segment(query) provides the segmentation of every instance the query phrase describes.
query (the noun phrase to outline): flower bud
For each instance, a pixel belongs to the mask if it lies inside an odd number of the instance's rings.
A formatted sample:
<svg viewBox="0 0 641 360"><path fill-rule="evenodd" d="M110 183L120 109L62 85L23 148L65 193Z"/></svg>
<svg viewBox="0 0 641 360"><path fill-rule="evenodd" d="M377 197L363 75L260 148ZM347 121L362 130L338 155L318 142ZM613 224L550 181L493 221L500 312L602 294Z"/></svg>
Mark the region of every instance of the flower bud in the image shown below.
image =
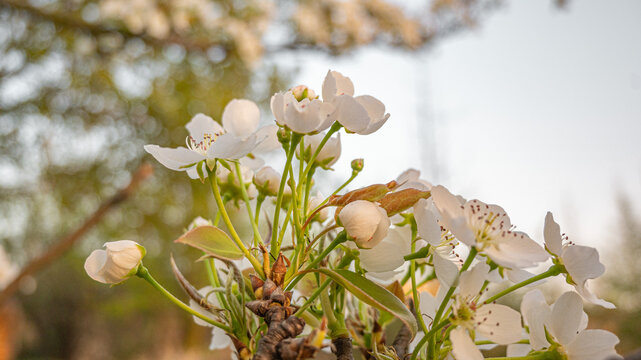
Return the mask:
<svg viewBox="0 0 641 360"><path fill-rule="evenodd" d="M279 173L270 166L266 166L262 168L254 175L253 182L256 186L259 192L263 193L268 196L276 196L278 193L281 177Z"/></svg>
<svg viewBox="0 0 641 360"><path fill-rule="evenodd" d="M315 92L311 89L304 85L300 85L291 89L292 94L293 94L297 101L301 101L306 98L310 99L311 100L318 98L318 97Z"/></svg>
<svg viewBox="0 0 641 360"><path fill-rule="evenodd" d="M352 170L356 172L359 172L363 170L364 164L364 159L360 158L358 159L356 159L352 160L351 165Z"/></svg>
<svg viewBox="0 0 641 360"><path fill-rule="evenodd" d="M310 197L308 207L308 212L307 216L310 216L312 211L314 211L324 200L323 195L319 192L314 196ZM325 207L316 213L313 220L319 221L321 223L328 219L330 214L329 213L330 209Z"/></svg>
<svg viewBox="0 0 641 360"><path fill-rule="evenodd" d="M290 142L291 138L291 133L288 129L282 128L280 128L277 132L277 138L280 143L284 146L288 144Z"/></svg>
<svg viewBox="0 0 641 360"><path fill-rule="evenodd" d="M325 169L329 169L339 159L341 152L340 132L336 137L329 138L317 156L314 163L319 166ZM316 152L320 143L326 134L324 133L318 133L320 134L306 136L304 139L304 150L302 155L299 148L296 153L299 158L302 156L307 162L311 160L311 156Z"/></svg>
<svg viewBox="0 0 641 360"><path fill-rule="evenodd" d="M363 200L357 200L346 205L339 214L339 219L349 238L355 242L358 247L365 248L372 248L382 241L386 236L391 223L385 211L374 203Z"/></svg>
<svg viewBox="0 0 641 360"><path fill-rule="evenodd" d="M107 284L118 284L136 274L138 268L141 263L146 251L144 247L133 241L129 240L119 240L121 241L109 242L104 245L106 250L99 249L92 252L85 261L84 268L88 275L93 279L99 282Z"/></svg>

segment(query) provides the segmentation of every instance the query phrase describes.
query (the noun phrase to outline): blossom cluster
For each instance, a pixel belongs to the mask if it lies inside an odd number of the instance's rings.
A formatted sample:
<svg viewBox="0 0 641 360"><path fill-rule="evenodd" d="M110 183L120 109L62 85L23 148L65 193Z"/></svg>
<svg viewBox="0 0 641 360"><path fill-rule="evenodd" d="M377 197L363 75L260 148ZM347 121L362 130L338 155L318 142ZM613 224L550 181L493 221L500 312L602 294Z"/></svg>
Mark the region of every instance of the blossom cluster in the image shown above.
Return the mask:
<svg viewBox="0 0 641 360"><path fill-rule="evenodd" d="M546 214L543 243L516 229L506 211L498 205L456 195L442 185L435 185L421 178L419 170L409 169L390 181L343 192L364 168L363 159L352 160L352 176L326 198L315 189L315 172L333 168L341 154L341 130L348 136L368 135L380 129L390 117L383 103L371 95L357 95L352 80L337 71L328 71L319 94L303 85L273 95L270 104L273 123L260 127L260 108L248 99L231 100L223 111L221 125L206 114L197 114L187 124L186 146L170 148L147 144L144 149L165 167L210 184L217 208L213 221L198 217L176 242L201 250L210 283L198 290L183 277L172 258L173 271L190 299L190 306L165 290L143 265L144 247L130 240L106 243L106 250L97 250L88 257L84 268L94 280L115 285L134 275L143 278L180 307L193 315L197 324L213 327L212 349L230 349L234 357L244 359L310 359L320 350L351 358L352 347L379 359L484 359L482 348L507 344L506 358L531 359L616 359L617 336L605 330L589 329L583 302L614 309L614 305L594 295L588 283L605 272L596 249L570 242L550 213ZM541 291L533 288L524 295L519 310L496 302L511 292L538 285L554 276L562 276L573 288L549 304ZM265 154L281 149L287 157L282 173L267 164ZM385 328L399 322L401 327L393 342L385 340Z"/></svg>

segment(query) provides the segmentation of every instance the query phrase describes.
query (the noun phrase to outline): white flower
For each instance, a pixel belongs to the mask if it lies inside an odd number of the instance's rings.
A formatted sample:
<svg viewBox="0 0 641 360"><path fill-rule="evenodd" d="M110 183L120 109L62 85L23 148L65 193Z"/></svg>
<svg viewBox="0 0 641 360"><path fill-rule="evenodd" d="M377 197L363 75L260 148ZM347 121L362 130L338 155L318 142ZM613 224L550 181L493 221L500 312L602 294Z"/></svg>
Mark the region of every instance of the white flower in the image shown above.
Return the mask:
<svg viewBox="0 0 641 360"><path fill-rule="evenodd" d="M567 356L567 360L582 360L587 359L602 360L614 358L620 358L614 348L619 341L616 335L604 330L586 330L588 319L587 315L583 310L582 298L575 292L566 292L550 307L539 290L534 290L529 292L524 296L521 309L525 322L528 326L530 335L530 346L536 350L552 347L546 336L546 329L554 342L561 346L556 349Z"/></svg>
<svg viewBox="0 0 641 360"><path fill-rule="evenodd" d="M307 216L310 216L312 211L313 211L326 199L319 190L317 193L309 198L309 200L307 212ZM322 223L328 219L330 214L330 208L322 208L315 216L315 220L316 220Z"/></svg>
<svg viewBox="0 0 641 360"><path fill-rule="evenodd" d="M210 117L203 114L196 114L186 126L189 134L186 140L187 147L169 148L164 148L157 145L145 145L144 149L163 165L172 170L179 171L186 171L191 178L199 178L197 166L201 167L203 177L208 176L204 170L205 160L222 159L241 159L251 152L262 152L274 149L279 146L276 137L277 126L268 126L258 129L258 124L260 115L257 105L251 101L242 99L236 99L228 103L223 112L223 127Z"/></svg>
<svg viewBox="0 0 641 360"><path fill-rule="evenodd" d="M371 202L363 200L356 200L345 206L340 212L338 217L348 236L352 240L361 248L372 248L382 241L386 237L391 222L390 221L385 210Z"/></svg>
<svg viewBox="0 0 641 360"><path fill-rule="evenodd" d="M15 264L11 262L5 251L3 247L0 246L0 290L7 286L15 277L18 273L19 269Z"/></svg>
<svg viewBox="0 0 641 360"><path fill-rule="evenodd" d="M350 79L338 72L329 70L323 83L322 92L324 103L330 103L335 107L335 111L332 117L334 118L349 131L363 135L370 134L381 128L391 114L385 113L385 105L374 97L367 95L353 97L354 93L354 86Z"/></svg>
<svg viewBox="0 0 641 360"><path fill-rule="evenodd" d="M196 324L206 327L212 327L212 336L209 349L212 350L220 350L229 348L234 359L238 358L236 351L231 339L224 330L214 326L193 315L193 319ZM221 307L218 301L217 297L213 291L213 287L207 286L198 290L198 293L209 303L217 308ZM197 312L207 317L211 317L213 314L205 309L192 299L189 299L189 306Z"/></svg>
<svg viewBox="0 0 641 360"><path fill-rule="evenodd" d="M361 249L359 258L361 267L368 271L380 273L384 272L393 271L402 266L405 261L403 257L410 253L411 232L408 226L403 227L395 227L390 229L386 237L377 245L370 249Z"/></svg>
<svg viewBox="0 0 641 360"><path fill-rule="evenodd" d="M416 249L416 251L425 246L429 245L430 247L428 254L431 258L435 273L439 281L447 286L452 286L454 283L458 274L459 268L454 262L456 258L452 258L453 251L458 242L449 235L446 231L442 231L441 227L438 222L439 216L438 211L435 207L432 198L428 199L420 199L414 206L414 215L417 225L418 234L423 239L418 241L421 246Z"/></svg>
<svg viewBox="0 0 641 360"><path fill-rule="evenodd" d="M521 334L521 314L507 306L498 304L483 304L478 302L483 284L487 278L490 266L485 263L479 263L470 270L461 274L459 292L453 303L453 317L452 324L457 326L449 336L452 343L454 357L458 360L469 360L484 359L469 333L478 334L497 344L507 345L520 340Z"/></svg>
<svg viewBox="0 0 641 360"><path fill-rule="evenodd" d="M334 111L334 105L322 101L316 98L311 98L307 96L303 98L297 99L293 92L291 91L277 93L272 96L270 104L272 112L277 123L288 128L292 131L301 134L315 134L328 128L334 121L331 115Z"/></svg>
<svg viewBox="0 0 641 360"><path fill-rule="evenodd" d="M146 252L144 247L133 241L129 240L122 240L118 241L105 243L106 250L94 250L87 258L84 265L85 270L90 277L99 282L107 284L117 284L127 279L135 274Z"/></svg>
<svg viewBox="0 0 641 360"><path fill-rule="evenodd" d="M330 169L333 164L339 159L341 152L341 148L340 133L334 137L330 137L321 150L315 160L315 164L325 169ZM303 157L309 160L316 151L320 143L326 134L323 133L307 136L304 139L304 146ZM297 156L301 158L300 148L297 148Z"/></svg>
<svg viewBox="0 0 641 360"><path fill-rule="evenodd" d="M281 175L275 170L269 166L265 166L256 173L253 178L253 182L259 190L269 196L276 196L279 190L280 183L281 179Z"/></svg>
<svg viewBox="0 0 641 360"><path fill-rule="evenodd" d="M569 241L563 244L563 238L560 232L560 226L554 220L552 213L548 212L545 219L544 232L545 245L548 251L554 255L558 263L564 266L571 281L579 294L589 302L611 309L616 307L613 304L598 298L587 288L587 280L596 278L602 275L605 271L605 267L599 260L599 256L598 251L594 248L586 246L576 245Z"/></svg>
<svg viewBox="0 0 641 360"><path fill-rule="evenodd" d="M396 179L398 186L395 191L412 188L424 191L428 191L432 188L432 184L427 181L420 178L420 171L412 168L410 168L399 175Z"/></svg>
<svg viewBox="0 0 641 360"><path fill-rule="evenodd" d="M186 138L187 147L166 148L155 145L145 145L144 149L166 167L176 171L188 171L189 176L193 178L199 178L196 166L205 166L202 161L210 159L238 159L246 155L256 148L259 142L255 134L245 139L241 139L230 133L225 133L224 129L210 117L198 113L186 126L190 135ZM203 176L207 173L203 171Z"/></svg>
<svg viewBox="0 0 641 360"><path fill-rule="evenodd" d="M439 185L431 189L433 200L441 215L441 220L444 226L459 240L469 246L474 246L480 253L484 253L500 266L511 268L524 268L531 267L548 259L550 257L545 250L525 233L514 231L510 220L505 211L499 205L489 205L477 200L472 200L462 203L460 199L452 194L445 188Z"/></svg>

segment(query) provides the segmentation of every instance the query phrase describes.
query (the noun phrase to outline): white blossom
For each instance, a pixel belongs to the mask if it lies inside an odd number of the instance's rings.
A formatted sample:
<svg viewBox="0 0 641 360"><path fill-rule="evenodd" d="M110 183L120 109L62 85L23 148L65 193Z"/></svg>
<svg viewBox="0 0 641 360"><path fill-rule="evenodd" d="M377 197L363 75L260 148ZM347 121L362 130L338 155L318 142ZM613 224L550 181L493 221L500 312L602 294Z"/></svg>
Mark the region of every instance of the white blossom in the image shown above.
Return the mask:
<svg viewBox="0 0 641 360"><path fill-rule="evenodd" d="M289 128L293 132L301 134L315 134L328 128L334 121L332 115L335 109L334 105L322 101L316 98L314 92L305 92L298 94L302 97L297 98L292 90L274 94L271 99L270 106L276 121L279 125Z"/></svg>
<svg viewBox="0 0 641 360"><path fill-rule="evenodd" d="M105 243L106 250L99 249L92 252L87 258L84 265L84 269L91 278L99 282L107 284L117 284L122 282L135 274L146 252L144 247L133 241L129 240L122 240L118 241Z"/></svg>
<svg viewBox="0 0 641 360"><path fill-rule="evenodd" d="M441 215L441 220L444 226L459 240L469 246L473 246L481 253L486 255L499 265L509 268L525 268L534 266L550 258L545 250L525 233L514 230L509 218L504 210L499 205L489 205L477 200L464 201L450 193L447 189L439 185L432 188L432 198Z"/></svg>
<svg viewBox="0 0 641 360"><path fill-rule="evenodd" d="M422 239L417 242L420 245L416 247L416 252L425 246L430 246L428 256L431 260L434 268L435 273L440 282L448 286L453 286L459 271L459 267L455 264L456 256L452 256L454 249L458 242L449 235L446 231L442 231L441 227L438 221L440 217L438 211L435 207L432 198L428 199L420 199L414 206L414 215L417 225L418 233Z"/></svg>
<svg viewBox="0 0 641 360"><path fill-rule="evenodd" d="M596 278L602 275L605 271L605 267L599 260L599 256L598 251L594 248L575 244L569 241L563 243L563 238L560 232L560 226L554 220L552 213L548 212L545 219L544 233L545 245L548 251L553 254L559 264L563 265L569 277L568 279L575 287L577 291L583 298L592 303L608 308L615 308L614 304L598 298L591 292L587 286L587 280Z"/></svg>
<svg viewBox="0 0 641 360"><path fill-rule="evenodd" d="M340 158L341 150L340 132L337 135L328 139L318 154L315 160L315 164L325 169L330 169L332 165ZM310 159L312 155L316 152L320 143L326 134L324 133L318 133L320 134L311 135L304 137L304 147L303 151L305 159ZM297 156L301 156L300 148L297 148Z"/></svg>
<svg viewBox="0 0 641 360"><path fill-rule="evenodd" d="M498 304L484 304L479 302L480 293L489 271L489 266L485 263L477 263L472 269L461 274L459 292L456 296L453 305L453 318L452 323L458 327L449 335L452 342L454 357L458 360L484 359L469 333L479 334L495 343L504 345L513 343L521 339L521 316L518 312L507 306Z"/></svg>
<svg viewBox="0 0 641 360"><path fill-rule="evenodd" d="M352 240L361 248L372 248L382 241L386 237L391 222L387 215L386 211L374 203L363 200L358 200L350 203L341 210L338 217L348 236Z"/></svg>
<svg viewBox="0 0 641 360"><path fill-rule="evenodd" d="M281 179L281 175L275 170L269 166L265 166L255 173L253 178L253 182L259 191L263 192L269 196L276 196L279 190L280 183Z"/></svg>
<svg viewBox="0 0 641 360"><path fill-rule="evenodd" d="M549 306L539 290L532 290L525 295L521 306L521 310L525 322L529 328L531 347L536 350L552 348L545 331L551 336L551 340L560 346L555 348L566 356L568 360L582 360L587 359L602 360L619 358L614 347L619 341L618 337L610 332L603 330L586 329L588 322L587 314L583 310L582 298L575 292L569 291L560 296L553 305Z"/></svg>
<svg viewBox="0 0 641 360"><path fill-rule="evenodd" d="M200 178L196 166L205 166L204 160L223 159L237 160L243 157L255 149L267 136L262 133L260 139L255 132L243 138L227 131L210 117L203 114L196 114L186 126L189 133L186 142L187 147L166 148L155 145L145 145L144 149L163 165L172 170L179 171L187 171L190 178ZM244 126L239 126L233 130L245 130ZM207 173L201 168L204 177Z"/></svg>
<svg viewBox="0 0 641 360"><path fill-rule="evenodd" d="M382 127L391 114L385 112L385 107L383 103L374 97L367 95L363 95L354 97L354 87L352 81L347 77L336 71L329 70L323 83L322 89L323 101L326 103L332 104L335 110L333 116L347 131L364 135L370 134Z"/></svg>

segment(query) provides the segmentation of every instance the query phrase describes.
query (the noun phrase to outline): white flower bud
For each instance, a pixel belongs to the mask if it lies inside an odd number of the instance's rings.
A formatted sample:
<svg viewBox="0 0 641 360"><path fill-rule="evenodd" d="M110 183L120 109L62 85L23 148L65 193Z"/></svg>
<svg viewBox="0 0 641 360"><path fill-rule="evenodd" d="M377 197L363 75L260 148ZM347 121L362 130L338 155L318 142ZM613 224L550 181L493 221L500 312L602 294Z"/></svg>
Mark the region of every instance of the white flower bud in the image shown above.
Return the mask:
<svg viewBox="0 0 641 360"><path fill-rule="evenodd" d="M253 181L259 191L264 193L269 196L277 196L279 188L281 179L281 175L275 170L269 166L265 166L258 171L254 176Z"/></svg>
<svg viewBox="0 0 641 360"><path fill-rule="evenodd" d="M340 132L336 137L331 137L325 144L315 160L315 163L325 169L329 169L339 159L341 152ZM307 136L304 139L304 158L309 161L317 149L320 143L325 136L325 133L319 133L319 134ZM296 155L301 156L299 148Z"/></svg>
<svg viewBox="0 0 641 360"><path fill-rule="evenodd" d="M307 216L310 216L312 211L313 211L322 203L325 198L319 191L315 196L311 196L309 200L308 208L308 212ZM318 212L315 216L315 220L316 220L322 223L329 218L329 214L330 210L329 208L324 208Z"/></svg>
<svg viewBox="0 0 641 360"><path fill-rule="evenodd" d="M99 282L107 284L117 284L122 282L135 274L146 252L145 248L134 241L128 240L119 240L121 241L108 242L104 245L107 250L94 250L87 258L84 265L85 270L90 277Z"/></svg>
<svg viewBox="0 0 641 360"><path fill-rule="evenodd" d="M345 206L340 212L339 219L344 228L349 238L355 242L358 247L365 248L372 248L382 241L387 235L389 227L391 223L385 210L371 202L363 200L356 200Z"/></svg>

